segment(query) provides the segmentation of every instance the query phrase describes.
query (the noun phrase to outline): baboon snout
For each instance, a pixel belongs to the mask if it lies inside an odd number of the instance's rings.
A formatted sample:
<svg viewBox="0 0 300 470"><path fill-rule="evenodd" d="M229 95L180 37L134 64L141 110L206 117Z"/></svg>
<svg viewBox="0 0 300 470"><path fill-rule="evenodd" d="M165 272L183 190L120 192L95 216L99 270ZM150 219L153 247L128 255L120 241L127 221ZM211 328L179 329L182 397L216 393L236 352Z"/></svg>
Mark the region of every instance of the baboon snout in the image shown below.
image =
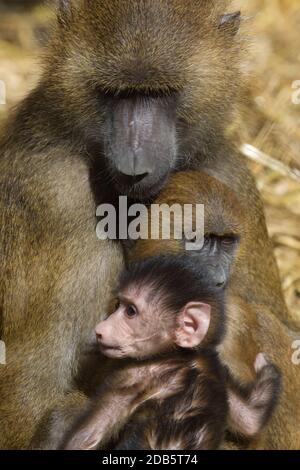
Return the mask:
<svg viewBox="0 0 300 470"><path fill-rule="evenodd" d="M97 332L96 331L96 336L99 341L103 340L102 339L102 334Z"/></svg>
<svg viewBox="0 0 300 470"><path fill-rule="evenodd" d="M121 185L130 188L138 185L140 189L144 188L150 190L162 181L171 170L176 159L177 152L176 129L176 119L168 101L157 98L136 98L121 99L113 105L111 116L107 121L105 153L111 167L115 169L120 180Z"/></svg>
<svg viewBox="0 0 300 470"><path fill-rule="evenodd" d="M115 327L114 322L112 317L110 317L110 318L106 320L101 322L96 326L95 331L97 340L100 345L106 345L111 344L112 341L114 337L114 329Z"/></svg>
<svg viewBox="0 0 300 470"><path fill-rule="evenodd" d="M99 342L101 342L103 340L104 332L104 328L102 327L102 323L104 322L102 322L98 324L95 329L96 337Z"/></svg>
<svg viewBox="0 0 300 470"><path fill-rule="evenodd" d="M96 326L95 331L97 340L100 344L103 340L104 342L105 332L105 326L103 321Z"/></svg>

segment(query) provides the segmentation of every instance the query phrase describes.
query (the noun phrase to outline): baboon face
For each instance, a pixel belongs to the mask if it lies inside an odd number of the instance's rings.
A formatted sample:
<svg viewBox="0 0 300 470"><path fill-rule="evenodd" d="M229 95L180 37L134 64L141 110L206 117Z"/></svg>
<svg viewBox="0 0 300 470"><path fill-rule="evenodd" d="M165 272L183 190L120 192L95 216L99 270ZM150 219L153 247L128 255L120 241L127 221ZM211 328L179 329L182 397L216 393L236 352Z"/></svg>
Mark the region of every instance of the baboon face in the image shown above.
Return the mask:
<svg viewBox="0 0 300 470"><path fill-rule="evenodd" d="M178 257L171 255L153 257L131 265L121 273L116 298L116 307L114 312L96 326L96 333L101 351L109 357L120 358L128 357L141 359L172 351L178 347L186 349L191 349L199 347L206 336L210 326L212 305L218 313L221 300L220 292L215 291L213 278L208 277L205 265L200 271L197 263L193 263L188 256Z"/></svg>
<svg viewBox="0 0 300 470"><path fill-rule="evenodd" d="M237 76L237 46L235 38L236 17L222 16L226 11L227 1L193 0L61 0L61 6L59 26L52 45L54 49L51 80L60 90L61 106L68 107L73 133L83 137L85 146L92 157L103 159L111 180L119 192L142 198L155 195L164 184L170 172L194 157L200 141L205 148L205 141L214 126L214 135L218 135L218 126L224 126L224 117L231 105Z"/></svg>

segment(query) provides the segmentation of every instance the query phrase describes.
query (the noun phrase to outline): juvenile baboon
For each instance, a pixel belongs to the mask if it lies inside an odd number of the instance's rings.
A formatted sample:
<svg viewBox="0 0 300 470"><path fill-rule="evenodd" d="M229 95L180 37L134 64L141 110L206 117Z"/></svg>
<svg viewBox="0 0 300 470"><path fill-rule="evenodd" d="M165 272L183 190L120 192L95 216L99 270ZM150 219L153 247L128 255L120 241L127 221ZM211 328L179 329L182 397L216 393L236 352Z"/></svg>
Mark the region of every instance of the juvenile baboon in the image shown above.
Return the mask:
<svg viewBox="0 0 300 470"><path fill-rule="evenodd" d="M283 390L279 404L270 423L257 440L247 443L247 448L262 449L300 449L300 435L299 431L300 415L298 392L300 387L300 378L299 367L292 362L292 344L294 340L290 331L278 318L285 313L280 291L277 287L277 278L270 268L270 258L266 247L267 239L257 239L256 231L253 225L252 214L244 210L239 201L239 196L221 182L206 173L193 171L178 173L171 177L167 185L155 201L159 205L166 204L167 206L191 204L204 204L205 240L203 248L188 252L190 257L199 263L199 270L203 264L212 268L216 283L221 283L226 276L232 244L238 236L239 242L235 254L226 295L227 315L227 330L224 340L219 347L220 357L223 363L228 366L232 374L240 383L245 384L254 379L253 372L253 363L258 353L264 351L272 362L282 371L283 381ZM130 252L131 260L135 261L167 253L179 254L185 249L185 240L176 240L173 235L171 240L139 240ZM222 239L223 249L221 253L213 249L218 239Z"/></svg>
<svg viewBox="0 0 300 470"><path fill-rule="evenodd" d="M272 308L276 297L282 319L287 320L275 264L267 236L262 206L252 178L241 158L225 137L225 126L230 120L238 88L241 44L238 33L240 17L238 13L230 14L227 0L60 0L57 24L46 53L44 71L39 83L10 118L1 138L0 181L0 334L7 347L7 365L0 368L0 448L27 448L33 435L43 434L43 422L52 409L70 404L76 408L81 405L90 386L87 377L78 376L81 360L89 362L93 343L89 337L99 313L106 310L110 289L123 264L123 252L119 244L95 239L96 207L100 202L113 202L118 194L126 194L139 202L154 197L165 184L171 172L179 168L201 168L232 187L252 223L254 248L269 261L262 266L257 262L249 266L258 285L264 277L261 292L265 286L264 301Z"/></svg>
<svg viewBox="0 0 300 470"><path fill-rule="evenodd" d="M108 318L97 325L96 332L101 351L107 356L116 359L116 368L99 391L99 395L78 419L77 423L62 443L62 448L70 450L93 450L106 447L121 434L119 449L180 450L217 450L222 443L228 426L245 438L252 438L259 434L270 418L277 404L280 393L280 373L274 365L268 363L262 353L256 357L254 368L257 375L254 382L243 387L233 379L229 371L221 364L216 348L221 343L226 326L226 304L224 295L227 279L222 285L216 284L214 275L208 264L201 265L189 256L160 255L131 265L121 274L116 294L117 308ZM215 269L222 274L231 263L233 250L228 250L219 238L207 251L207 256L217 256L223 260ZM129 421L129 430L125 428ZM137 417L142 413L143 419Z"/></svg>

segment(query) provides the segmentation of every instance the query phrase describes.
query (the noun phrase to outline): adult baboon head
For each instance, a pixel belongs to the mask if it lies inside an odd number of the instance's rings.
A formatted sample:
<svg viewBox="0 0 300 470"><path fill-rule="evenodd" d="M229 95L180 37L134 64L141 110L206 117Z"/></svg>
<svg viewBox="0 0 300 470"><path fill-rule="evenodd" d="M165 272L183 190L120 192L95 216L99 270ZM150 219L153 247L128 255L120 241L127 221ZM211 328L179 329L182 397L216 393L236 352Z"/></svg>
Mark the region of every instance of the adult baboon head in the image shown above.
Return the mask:
<svg viewBox="0 0 300 470"><path fill-rule="evenodd" d="M103 158L113 184L121 192L142 198L156 194L163 185L171 171L194 159L198 155L206 156L219 146L224 126L233 104L238 74L239 48L236 34L239 28L240 16L239 12L228 14L228 1L194 0L60 0L58 26L51 45L47 69L49 96L53 95L53 99L65 123L94 159Z"/></svg>

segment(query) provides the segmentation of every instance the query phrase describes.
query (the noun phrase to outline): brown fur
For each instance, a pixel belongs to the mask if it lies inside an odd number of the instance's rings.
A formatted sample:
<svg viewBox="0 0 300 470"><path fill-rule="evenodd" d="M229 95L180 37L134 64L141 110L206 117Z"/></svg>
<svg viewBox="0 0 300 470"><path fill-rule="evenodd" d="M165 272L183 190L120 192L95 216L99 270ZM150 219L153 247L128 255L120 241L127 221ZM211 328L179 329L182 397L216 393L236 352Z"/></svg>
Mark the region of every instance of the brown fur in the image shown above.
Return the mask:
<svg viewBox="0 0 300 470"><path fill-rule="evenodd" d="M98 395L87 409L83 409L76 422L61 442L61 448L69 450L83 450L108 449L121 439L117 446L119 450L147 449L152 450L209 450L218 449L223 440L227 424L233 431L246 438L252 438L258 435L270 418L277 403L280 390L280 375L277 368L265 361L257 370L255 381L243 387L232 378L229 372L223 368L213 346L221 338L218 327L211 335L211 341L202 348L191 350L174 349L174 345L166 346L165 352L156 354L157 346L154 342L148 351L153 356L149 359L137 360L133 357L128 362L118 361L115 365L115 371L107 377L105 385L98 391ZM163 331L166 327L163 320L169 314L164 310L153 312L153 306L149 301L148 312L155 326L158 314ZM223 315L219 311L221 298L217 298L214 314L224 323ZM52 433L57 429L57 425L64 416L54 416L52 422ZM145 314L140 311L138 317ZM205 292L202 300L206 301ZM140 332L142 338L144 333Z"/></svg>
<svg viewBox="0 0 300 470"><path fill-rule="evenodd" d="M262 225L253 227L253 207L246 211L238 201L235 193L221 182L202 172L187 172L174 175L155 203L205 204L205 234L229 235L235 233L241 237L233 268L227 296L227 332L224 342L220 348L221 358L236 378L243 383L253 379L253 362L259 351L264 351L283 373L283 394L278 408L269 426L260 439L250 445L257 448L274 449L298 449L300 445L300 436L299 431L300 415L297 396L300 385L299 367L292 363L292 346L293 338L291 332L280 322L280 318L286 320L288 315L283 299L269 241ZM136 245L131 255L134 260L167 252L179 253L183 250L183 243L175 240L144 241L140 240Z"/></svg>
<svg viewBox="0 0 300 470"><path fill-rule="evenodd" d="M252 179L245 166L224 136L224 125L229 122L234 105L239 81L240 43L232 27L218 28L219 15L228 11L228 1L195 0L103 0L71 0L61 2L58 25L54 29L53 39L45 56L44 73L38 86L24 101L10 119L1 139L0 182L0 335L7 345L7 366L0 366L0 448L27 448L43 417L66 400L67 407L70 391L76 393L71 401L81 404L82 392L90 393L93 388L93 380L88 380L91 358L87 352L90 332L99 314L105 311L111 286L123 263L123 255L119 246L108 242L99 242L95 236L95 208L98 203L110 201L116 194L111 189L112 176L104 170L103 139L103 121L107 106L106 90L113 94L124 88L135 90L179 93L178 110L178 157L174 168L200 166L229 184L236 192L244 210L249 210L250 219L256 228L252 244L269 259L262 272L257 263L253 269L256 277L261 272L266 291L264 303L273 302L274 292L280 292L273 258L267 242L262 207ZM276 295L281 316L286 318L283 301ZM80 363L87 363L84 377L77 377ZM143 200L145 194L135 196Z"/></svg>

